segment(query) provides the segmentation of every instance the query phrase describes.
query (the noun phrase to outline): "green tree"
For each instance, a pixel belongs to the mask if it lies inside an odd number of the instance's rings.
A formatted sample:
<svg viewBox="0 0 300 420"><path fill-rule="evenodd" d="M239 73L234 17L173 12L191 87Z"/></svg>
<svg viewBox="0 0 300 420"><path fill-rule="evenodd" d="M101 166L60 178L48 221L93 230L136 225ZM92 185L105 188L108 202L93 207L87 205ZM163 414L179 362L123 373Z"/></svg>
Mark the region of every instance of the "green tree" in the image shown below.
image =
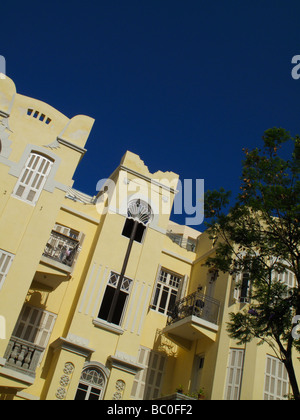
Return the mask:
<svg viewBox="0 0 300 420"><path fill-rule="evenodd" d="M228 328L229 335L241 344L257 338L260 343L268 343L286 367L295 400L300 400L299 388L292 358L293 351L300 351L300 341L294 331L298 331L295 315L300 315L300 152L300 137L292 137L287 131L281 128L272 128L264 132L262 147L252 150L244 149L245 157L243 162L240 192L233 205L229 206L231 202L231 193L224 190L207 192L205 196L205 216L211 237L215 241L216 251L215 256L208 259L206 265L233 275L245 272L249 273L251 288L250 304L239 313L231 313ZM295 275L295 287L289 287L282 281L281 276L287 269Z"/></svg>

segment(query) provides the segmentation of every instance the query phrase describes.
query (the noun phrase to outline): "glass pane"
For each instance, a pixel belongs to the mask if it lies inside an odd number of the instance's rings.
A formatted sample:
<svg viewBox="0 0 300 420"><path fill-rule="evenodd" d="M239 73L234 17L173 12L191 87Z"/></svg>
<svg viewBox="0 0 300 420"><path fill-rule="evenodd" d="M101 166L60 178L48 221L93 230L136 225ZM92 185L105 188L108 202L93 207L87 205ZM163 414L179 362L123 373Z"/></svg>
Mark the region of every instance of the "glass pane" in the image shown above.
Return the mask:
<svg viewBox="0 0 300 420"><path fill-rule="evenodd" d="M96 388L92 388L90 392L90 394L88 400L99 400L100 394L101 394L101 390Z"/></svg>
<svg viewBox="0 0 300 420"><path fill-rule="evenodd" d="M30 190L28 194L27 199L30 203L31 202L33 201L36 194L37 193L33 190Z"/></svg>
<svg viewBox="0 0 300 420"><path fill-rule="evenodd" d="M161 298L159 308L159 312L164 312L165 310L167 300L168 296L168 288L166 288L164 287Z"/></svg>
<svg viewBox="0 0 300 420"><path fill-rule="evenodd" d="M24 186L19 186L16 192L16 196L21 197L24 192L25 188Z"/></svg>
<svg viewBox="0 0 300 420"><path fill-rule="evenodd" d="M77 392L75 398L75 400L85 400L86 395L88 387L89 386L87 386L83 384L79 384Z"/></svg>
<svg viewBox="0 0 300 420"><path fill-rule="evenodd" d="M98 316L98 318L102 319L107 320L109 312L113 298L115 291L115 290L113 287L107 286L102 302L100 310Z"/></svg>

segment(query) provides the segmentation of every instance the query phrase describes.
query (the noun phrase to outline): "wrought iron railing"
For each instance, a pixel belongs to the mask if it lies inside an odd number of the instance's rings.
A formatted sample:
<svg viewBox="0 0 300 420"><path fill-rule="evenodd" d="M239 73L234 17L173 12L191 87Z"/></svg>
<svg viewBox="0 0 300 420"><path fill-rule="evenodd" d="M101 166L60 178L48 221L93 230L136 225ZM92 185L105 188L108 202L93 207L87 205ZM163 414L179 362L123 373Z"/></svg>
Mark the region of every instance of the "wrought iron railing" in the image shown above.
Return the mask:
<svg viewBox="0 0 300 420"><path fill-rule="evenodd" d="M167 325L170 325L174 323L190 316L194 316L212 323L218 325L220 308L220 303L219 301L204 294L198 291L196 291L190 295L183 298L177 302L176 302L175 306L171 309L171 313L168 319Z"/></svg>
<svg viewBox="0 0 300 420"><path fill-rule="evenodd" d="M50 237L43 253L46 257L70 267L73 265L74 260L79 248L79 241L75 239L53 230L51 233Z"/></svg>
<svg viewBox="0 0 300 420"><path fill-rule="evenodd" d="M5 366L13 370L27 375L35 378L35 372L44 348L36 345L25 340L23 340L14 336L11 336L9 343L4 356L6 360Z"/></svg>

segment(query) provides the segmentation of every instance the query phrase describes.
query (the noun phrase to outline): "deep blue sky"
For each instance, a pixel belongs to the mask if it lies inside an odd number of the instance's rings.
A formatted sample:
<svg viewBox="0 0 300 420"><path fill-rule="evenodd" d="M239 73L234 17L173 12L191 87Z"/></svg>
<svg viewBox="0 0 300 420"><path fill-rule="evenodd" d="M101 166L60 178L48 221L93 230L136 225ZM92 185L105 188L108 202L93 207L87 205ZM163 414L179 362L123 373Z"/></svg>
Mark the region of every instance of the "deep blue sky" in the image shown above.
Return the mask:
<svg viewBox="0 0 300 420"><path fill-rule="evenodd" d="M7 73L15 82L19 93L43 100L70 117L79 114L85 114L97 119L87 145L88 150L75 175L75 188L94 195L97 181L110 175L119 163L126 150L139 154L152 172L170 170L180 174L180 178L205 178L205 189L218 189L222 187L238 192L243 147L252 148L260 144L263 131L276 125L290 130L292 134L300 133L300 80L291 78L292 56L300 54L300 0L245 0L238 2L234 0L120 0L25 2L11 0L2 4L0 29L1 43L0 54L6 57ZM184 223L184 218L176 217L176 221Z"/></svg>

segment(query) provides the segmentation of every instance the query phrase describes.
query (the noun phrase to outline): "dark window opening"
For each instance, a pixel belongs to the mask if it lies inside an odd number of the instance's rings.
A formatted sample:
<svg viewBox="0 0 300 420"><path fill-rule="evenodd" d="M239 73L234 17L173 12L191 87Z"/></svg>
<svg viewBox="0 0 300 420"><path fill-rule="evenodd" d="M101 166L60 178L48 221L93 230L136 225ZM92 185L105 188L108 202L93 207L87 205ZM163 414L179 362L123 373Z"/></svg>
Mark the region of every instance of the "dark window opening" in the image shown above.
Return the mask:
<svg viewBox="0 0 300 420"><path fill-rule="evenodd" d="M126 220L122 233L122 235L128 238L130 238L133 230L133 228L135 221L132 219L126 219ZM143 238L146 227L144 224L140 223L139 222L137 229L134 239L137 242L141 243Z"/></svg>
<svg viewBox="0 0 300 420"><path fill-rule="evenodd" d="M242 302L248 302L249 300L250 279L250 276L248 272L244 272L246 273L243 273L241 289L241 293L240 300Z"/></svg>
<svg viewBox="0 0 300 420"><path fill-rule="evenodd" d="M116 291L116 289L108 285L105 292L98 316L99 319L107 320L110 310L114 295ZM119 295L117 301L116 307L112 317L112 321L111 322L116 325L120 325L121 320L126 301L128 294L120 290Z"/></svg>
<svg viewBox="0 0 300 420"><path fill-rule="evenodd" d="M88 386L80 383L76 393L75 400L85 400L88 389Z"/></svg>

